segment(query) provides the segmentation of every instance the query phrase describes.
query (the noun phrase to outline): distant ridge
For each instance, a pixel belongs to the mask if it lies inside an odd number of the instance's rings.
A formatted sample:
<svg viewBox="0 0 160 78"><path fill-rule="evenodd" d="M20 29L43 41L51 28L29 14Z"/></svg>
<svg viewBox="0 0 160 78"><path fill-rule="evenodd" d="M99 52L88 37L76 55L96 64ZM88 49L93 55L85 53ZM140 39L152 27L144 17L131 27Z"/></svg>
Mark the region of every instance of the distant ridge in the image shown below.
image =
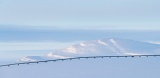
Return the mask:
<svg viewBox="0 0 160 78"><path fill-rule="evenodd" d="M43 56L28 56L21 59L19 61L27 62L32 61L46 60L53 59L62 59L75 57L84 56L116 56L133 55L159 55L160 53L160 46L159 44L155 44L144 42L132 40L127 39L113 38L105 38L107 39L103 39L88 41L84 42L70 46L67 48L56 50L47 54Z"/></svg>

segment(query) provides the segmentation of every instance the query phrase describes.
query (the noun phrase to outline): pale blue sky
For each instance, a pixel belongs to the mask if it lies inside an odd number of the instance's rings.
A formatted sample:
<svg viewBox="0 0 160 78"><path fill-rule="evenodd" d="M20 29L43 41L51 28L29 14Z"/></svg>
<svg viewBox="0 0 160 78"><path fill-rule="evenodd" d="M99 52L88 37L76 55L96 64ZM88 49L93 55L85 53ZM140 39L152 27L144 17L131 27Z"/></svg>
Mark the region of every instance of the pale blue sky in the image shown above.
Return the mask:
<svg viewBox="0 0 160 78"><path fill-rule="evenodd" d="M49 25L50 28L71 29L80 29L78 28L85 29L133 29L140 30L138 29L145 30L160 30L160 8L159 10L160 4L159 6L160 1L158 0L0 0L0 24L3 25L7 25L24 26L22 27L29 26L38 26L38 28L42 28L42 29Z"/></svg>

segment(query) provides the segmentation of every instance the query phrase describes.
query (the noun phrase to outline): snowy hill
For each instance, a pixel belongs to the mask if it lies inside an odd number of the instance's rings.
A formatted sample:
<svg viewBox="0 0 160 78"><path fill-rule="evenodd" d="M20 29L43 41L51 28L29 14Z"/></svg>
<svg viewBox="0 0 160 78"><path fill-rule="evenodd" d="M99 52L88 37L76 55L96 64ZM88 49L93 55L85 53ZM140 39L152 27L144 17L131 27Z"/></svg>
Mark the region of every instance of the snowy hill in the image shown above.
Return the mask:
<svg viewBox="0 0 160 78"><path fill-rule="evenodd" d="M33 61L42 60L46 60L42 57L38 56L28 56L21 59L16 61L25 61L23 62Z"/></svg>
<svg viewBox="0 0 160 78"><path fill-rule="evenodd" d="M142 55L147 54L160 54L160 45L156 44L149 43L145 42L138 41L125 39L112 38L110 39L103 39L90 41L79 43L81 44L76 44L63 49L55 50L54 51L49 53L44 56L39 56L27 57L27 59L25 59L25 61L34 61L48 59L65 58L71 57L86 56L99 56L104 55L102 56L107 55L105 56L110 55L137 55L144 54ZM24 61L23 57L20 61Z"/></svg>

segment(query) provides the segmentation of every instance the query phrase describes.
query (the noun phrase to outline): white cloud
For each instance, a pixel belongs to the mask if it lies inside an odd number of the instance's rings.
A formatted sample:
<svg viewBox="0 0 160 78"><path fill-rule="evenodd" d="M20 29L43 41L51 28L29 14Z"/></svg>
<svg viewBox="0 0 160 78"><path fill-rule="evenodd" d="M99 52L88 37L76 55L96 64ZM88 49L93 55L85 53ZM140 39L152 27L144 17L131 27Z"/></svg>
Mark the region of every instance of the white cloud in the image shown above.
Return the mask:
<svg viewBox="0 0 160 78"><path fill-rule="evenodd" d="M58 49L66 47L75 43L78 43L76 42L10 42L12 43L7 42L5 43L1 42L0 47L1 45L0 50L1 51L6 51L21 50L51 50Z"/></svg>
<svg viewBox="0 0 160 78"><path fill-rule="evenodd" d="M148 43L159 44L160 44L160 41L147 41Z"/></svg>

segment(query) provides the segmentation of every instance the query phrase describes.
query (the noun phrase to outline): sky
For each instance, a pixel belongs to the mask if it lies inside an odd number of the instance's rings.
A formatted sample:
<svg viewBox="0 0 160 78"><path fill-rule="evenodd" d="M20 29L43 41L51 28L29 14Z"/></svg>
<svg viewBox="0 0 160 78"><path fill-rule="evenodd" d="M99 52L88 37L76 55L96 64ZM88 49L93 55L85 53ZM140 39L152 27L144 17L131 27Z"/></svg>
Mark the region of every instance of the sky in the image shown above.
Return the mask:
<svg viewBox="0 0 160 78"><path fill-rule="evenodd" d="M20 27L26 27L44 29L42 28L56 29L54 28L63 29L117 29L148 30L159 30L160 28L160 22L159 24L160 19L159 0L44 0L0 0L0 25L14 25Z"/></svg>
<svg viewBox="0 0 160 78"><path fill-rule="evenodd" d="M160 13L159 6L160 0L0 0L0 47L0 59L13 58L18 58L23 57L27 55L42 55L51 51L55 49L63 48L73 44L78 43L89 40L95 40L103 38L113 38L111 37L130 39L144 41L154 42L159 43L160 41L160 37L158 36L160 28Z"/></svg>

